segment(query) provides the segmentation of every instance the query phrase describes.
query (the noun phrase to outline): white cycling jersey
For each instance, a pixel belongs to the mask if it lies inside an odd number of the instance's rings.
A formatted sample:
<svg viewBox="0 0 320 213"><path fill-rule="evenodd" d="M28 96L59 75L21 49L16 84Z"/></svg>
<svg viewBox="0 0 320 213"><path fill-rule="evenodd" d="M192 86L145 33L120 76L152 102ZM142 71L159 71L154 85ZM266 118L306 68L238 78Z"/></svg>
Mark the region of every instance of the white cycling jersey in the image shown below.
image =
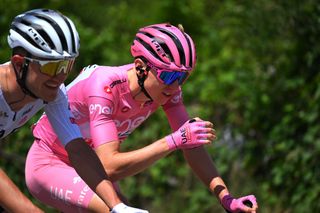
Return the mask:
<svg viewBox="0 0 320 213"><path fill-rule="evenodd" d="M47 116L55 131L63 145L65 145L73 139L82 137L79 129L77 125L73 123L73 118L68 106L68 103L65 86L62 84L54 101L47 103L40 99L38 99L33 102L27 104L23 108L16 112L12 111L5 99L0 85L0 139L6 136L15 131L22 126L33 116L41 109L43 108Z"/></svg>

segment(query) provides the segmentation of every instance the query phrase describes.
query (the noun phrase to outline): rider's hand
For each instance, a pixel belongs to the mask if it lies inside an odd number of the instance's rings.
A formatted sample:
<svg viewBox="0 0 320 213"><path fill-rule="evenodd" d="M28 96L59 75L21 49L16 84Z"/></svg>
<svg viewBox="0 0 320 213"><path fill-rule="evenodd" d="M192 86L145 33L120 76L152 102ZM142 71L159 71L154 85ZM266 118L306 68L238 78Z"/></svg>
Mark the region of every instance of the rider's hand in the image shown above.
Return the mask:
<svg viewBox="0 0 320 213"><path fill-rule="evenodd" d="M181 149L185 149L197 147L202 145L212 143L210 142L216 138L214 130L212 129L213 125L211 122L205 121L200 120L202 119L197 118L196 119L192 119L184 123L178 130L171 134L165 137L170 150L173 150L181 148Z"/></svg>
<svg viewBox="0 0 320 213"><path fill-rule="evenodd" d="M221 202L223 206L228 212L237 213L243 212L248 213L256 213L256 211L258 207L255 196L254 195L250 195L238 198L237 199L228 194L229 195L224 196ZM246 205L245 206L246 202L250 202L252 205L252 207Z"/></svg>
<svg viewBox="0 0 320 213"><path fill-rule="evenodd" d="M150 213L146 210L140 209L131 207L124 204L124 203L120 203L113 207L113 209L109 212L112 213Z"/></svg>

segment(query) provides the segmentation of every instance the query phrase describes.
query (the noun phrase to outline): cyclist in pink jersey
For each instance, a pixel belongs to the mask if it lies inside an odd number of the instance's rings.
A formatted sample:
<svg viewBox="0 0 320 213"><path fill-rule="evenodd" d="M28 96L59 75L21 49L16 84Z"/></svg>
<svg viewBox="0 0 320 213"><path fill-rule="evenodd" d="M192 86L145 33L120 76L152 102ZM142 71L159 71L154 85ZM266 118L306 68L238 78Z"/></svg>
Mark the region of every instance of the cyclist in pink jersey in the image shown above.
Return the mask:
<svg viewBox="0 0 320 213"><path fill-rule="evenodd" d="M181 86L190 75L195 66L196 60L195 46L190 36L184 32L182 26L176 27L169 24L156 24L141 28L138 32L131 47L131 52L134 58L134 63L116 67L92 65L84 68L77 78L67 86L70 107L76 123L87 143L95 150L110 178L114 183L126 177L134 175L142 171L175 150L181 149L189 166L203 182L217 197L225 209L231 212L256 212L257 204L254 194L238 198L232 197L216 169L204 146L211 143L216 138L212 123L198 118L190 119L182 100ZM84 212L88 210L96 212L105 212L107 208L82 181L75 172L68 159L68 155L59 143L59 139L54 133L48 120L47 116L43 116L34 127L33 132L35 140L28 154L26 165L26 180L28 188L33 195L43 202L67 212ZM125 152L120 151L121 142L125 140L138 126L160 107L164 110L173 131L174 132L141 148L133 151ZM252 207L246 206L244 201L251 201ZM120 192L115 183L116 189L120 196ZM52 176L56 178L48 178Z"/></svg>
<svg viewBox="0 0 320 213"><path fill-rule="evenodd" d="M63 84L68 75L79 52L79 38L78 33L72 21L57 11L45 9L35 9L16 16L11 25L8 40L9 45L12 49L12 56L10 61L0 65L0 139L15 131L22 126L43 107L50 122L62 145L61 148L68 153L68 158L77 172L89 186L93 190L101 197L104 203L116 212L123 213L136 213L145 211L126 206L122 203L110 181L97 155L85 142L78 127L73 121L73 117L69 110L65 86ZM0 206L7 212L43 212L32 203L18 188L2 170L0 170Z"/></svg>

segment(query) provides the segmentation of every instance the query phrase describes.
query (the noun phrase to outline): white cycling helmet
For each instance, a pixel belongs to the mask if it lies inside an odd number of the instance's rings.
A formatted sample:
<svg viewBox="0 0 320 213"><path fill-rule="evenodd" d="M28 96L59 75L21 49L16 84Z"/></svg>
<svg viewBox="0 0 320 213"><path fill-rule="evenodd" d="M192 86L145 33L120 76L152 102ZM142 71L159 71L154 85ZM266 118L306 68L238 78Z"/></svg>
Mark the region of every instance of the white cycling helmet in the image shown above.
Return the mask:
<svg viewBox="0 0 320 213"><path fill-rule="evenodd" d="M11 25L8 37L8 43L11 48L22 47L33 56L45 60L60 60L73 58L77 57L79 53L80 41L78 33L72 21L67 17L56 11L48 9L37 9L28 11L15 17Z"/></svg>

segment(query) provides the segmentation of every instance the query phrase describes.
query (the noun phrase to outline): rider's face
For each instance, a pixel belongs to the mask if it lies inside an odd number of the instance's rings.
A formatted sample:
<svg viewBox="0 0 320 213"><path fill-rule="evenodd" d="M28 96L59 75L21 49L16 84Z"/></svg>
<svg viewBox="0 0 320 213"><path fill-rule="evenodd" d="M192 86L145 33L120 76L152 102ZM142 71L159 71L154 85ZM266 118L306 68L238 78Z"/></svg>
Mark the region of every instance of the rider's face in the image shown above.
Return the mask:
<svg viewBox="0 0 320 213"><path fill-rule="evenodd" d="M42 68L40 64L36 62L29 62L28 70L27 75L25 81L27 88L38 97L43 100L49 102L54 100L57 96L58 90L59 90L59 86L66 80L67 76L68 75L63 72L62 72L55 76L50 76L41 72L40 68ZM25 61L24 57L19 55L14 55L13 58L14 65L18 72L21 72L23 68Z"/></svg>
<svg viewBox="0 0 320 213"><path fill-rule="evenodd" d="M166 103L180 88L178 81L176 81L170 85L163 84L157 77L157 73L153 70L151 69L148 74L148 76L145 82L145 87L149 94L151 96L155 103L162 105Z"/></svg>
<svg viewBox="0 0 320 213"><path fill-rule="evenodd" d="M52 101L56 98L60 85L66 80L67 76L67 74L63 73L61 73L55 76L51 76L44 74L40 71L40 65L36 63L32 62L31 62L29 66L29 73L26 82L29 89L35 93L38 97L48 102Z"/></svg>

